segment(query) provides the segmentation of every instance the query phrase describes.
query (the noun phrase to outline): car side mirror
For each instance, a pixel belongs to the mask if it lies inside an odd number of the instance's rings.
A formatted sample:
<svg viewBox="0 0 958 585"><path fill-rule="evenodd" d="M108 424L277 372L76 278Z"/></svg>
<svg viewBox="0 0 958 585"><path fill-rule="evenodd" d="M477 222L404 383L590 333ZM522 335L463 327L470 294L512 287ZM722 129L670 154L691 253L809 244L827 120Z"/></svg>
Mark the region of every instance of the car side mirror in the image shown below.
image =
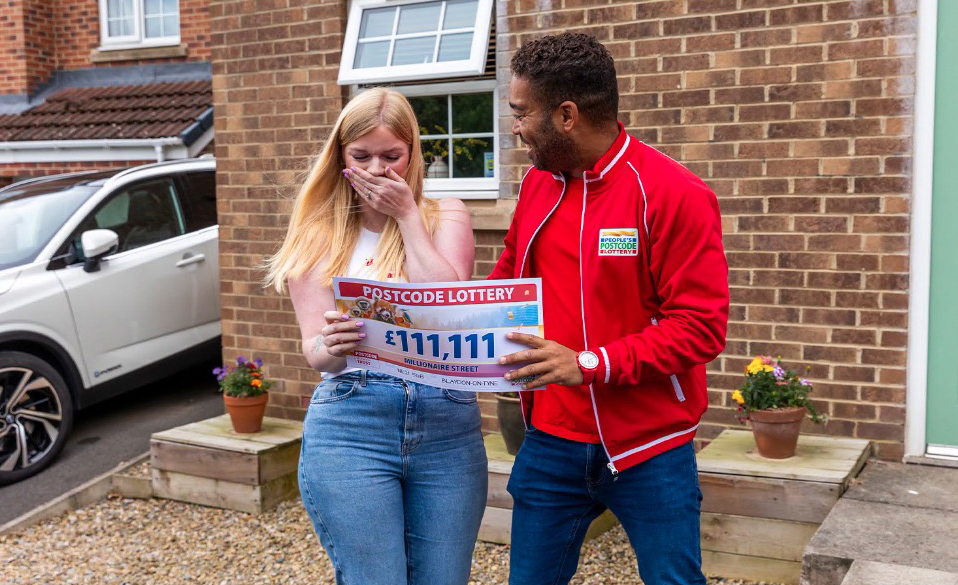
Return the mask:
<svg viewBox="0 0 958 585"><path fill-rule="evenodd" d="M95 229L86 231L81 234L81 245L85 259L84 264L84 271L89 273L99 271L101 259L112 253L118 248L119 238L117 233L108 229Z"/></svg>

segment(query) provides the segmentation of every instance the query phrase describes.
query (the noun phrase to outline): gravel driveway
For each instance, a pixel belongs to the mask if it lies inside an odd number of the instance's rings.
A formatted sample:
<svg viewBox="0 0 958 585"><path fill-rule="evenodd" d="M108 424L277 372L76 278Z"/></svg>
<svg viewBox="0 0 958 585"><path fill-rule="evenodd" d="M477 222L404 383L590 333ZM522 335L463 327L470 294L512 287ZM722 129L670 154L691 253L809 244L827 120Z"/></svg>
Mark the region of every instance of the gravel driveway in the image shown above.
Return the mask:
<svg viewBox="0 0 958 585"><path fill-rule="evenodd" d="M288 501L269 513L253 515L157 499L142 500L111 497L90 506L47 521L12 535L0 536L0 564L4 585L73 584L108 585L180 585L192 583L207 585L276 585L285 584L334 585L333 570L298 500ZM640 583L633 554L621 526L616 528L585 545L574 585L596 584L611 585ZM508 546L478 543L470 585L499 585L507 582ZM737 585L751 582L710 578L709 585Z"/></svg>

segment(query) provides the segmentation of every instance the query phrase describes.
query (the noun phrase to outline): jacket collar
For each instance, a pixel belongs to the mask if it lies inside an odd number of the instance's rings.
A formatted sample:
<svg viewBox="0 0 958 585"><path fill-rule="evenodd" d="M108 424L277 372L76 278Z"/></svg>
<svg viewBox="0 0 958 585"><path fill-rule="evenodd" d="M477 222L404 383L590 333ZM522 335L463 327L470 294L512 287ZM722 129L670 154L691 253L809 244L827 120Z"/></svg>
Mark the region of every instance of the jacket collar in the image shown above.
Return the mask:
<svg viewBox="0 0 958 585"><path fill-rule="evenodd" d="M584 171L583 178L587 183L591 183L605 179L616 167L625 154L630 145L632 140L625 130L623 125L619 121L618 125L619 133L611 148L601 157L592 170Z"/></svg>
<svg viewBox="0 0 958 585"><path fill-rule="evenodd" d="M629 136L621 122L617 122L619 133L615 141L608 151L603 155L592 169L583 173L583 180L589 183L606 179L608 174L613 170L616 165L625 154L633 139ZM552 177L556 180L564 184L566 183L566 177L561 173L552 173Z"/></svg>

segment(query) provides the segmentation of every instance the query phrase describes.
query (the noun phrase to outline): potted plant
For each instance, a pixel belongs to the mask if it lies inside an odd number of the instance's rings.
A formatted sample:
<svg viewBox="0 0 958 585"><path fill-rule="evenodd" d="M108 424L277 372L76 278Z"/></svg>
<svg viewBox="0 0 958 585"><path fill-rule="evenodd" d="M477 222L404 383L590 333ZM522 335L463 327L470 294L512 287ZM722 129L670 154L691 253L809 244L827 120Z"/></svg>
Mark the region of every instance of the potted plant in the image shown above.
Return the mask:
<svg viewBox="0 0 958 585"><path fill-rule="evenodd" d="M785 369L780 360L765 356L756 356L745 370L746 378L744 384L732 394L731 398L738 403L742 421L751 420L752 428L759 454L765 458L780 459L792 457L795 453L802 422L809 413L814 423L824 422L825 417L818 414L809 397L812 387L810 382L793 371Z"/></svg>
<svg viewBox="0 0 958 585"><path fill-rule="evenodd" d="M262 371L263 361L258 358L251 362L241 355L237 359L235 366L225 365L221 368L216 368L212 371L217 377L220 389L223 393L225 407L229 415L235 432L240 433L255 433L260 431L269 396L268 391L273 382L264 378Z"/></svg>
<svg viewBox="0 0 958 585"><path fill-rule="evenodd" d="M521 410L521 404L518 392L495 392L497 403L497 414L501 431L508 454L516 455L524 439L525 427Z"/></svg>

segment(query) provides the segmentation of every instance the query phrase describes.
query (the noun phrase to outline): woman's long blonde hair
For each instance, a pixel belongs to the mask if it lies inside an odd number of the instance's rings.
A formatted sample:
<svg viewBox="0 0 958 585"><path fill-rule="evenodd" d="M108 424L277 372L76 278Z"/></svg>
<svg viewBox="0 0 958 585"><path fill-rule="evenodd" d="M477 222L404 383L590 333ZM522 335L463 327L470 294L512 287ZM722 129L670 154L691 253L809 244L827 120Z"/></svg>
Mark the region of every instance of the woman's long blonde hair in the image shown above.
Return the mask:
<svg viewBox="0 0 958 585"><path fill-rule="evenodd" d="M343 148L381 125L410 146L409 164L403 177L411 189L428 230L434 232L438 207L435 201L423 197L424 167L418 124L412 107L403 95L393 90L374 87L354 97L341 112L327 140L312 165L296 197L286 237L278 252L267 261L266 286L273 286L279 292L284 292L286 280L308 274L323 259L322 282L329 286L333 277L345 274L362 226L362 215L352 187L343 174L346 165L343 153ZM385 280L389 274L404 278L405 251L401 234L395 220L389 216L380 238L376 255L379 280Z"/></svg>

